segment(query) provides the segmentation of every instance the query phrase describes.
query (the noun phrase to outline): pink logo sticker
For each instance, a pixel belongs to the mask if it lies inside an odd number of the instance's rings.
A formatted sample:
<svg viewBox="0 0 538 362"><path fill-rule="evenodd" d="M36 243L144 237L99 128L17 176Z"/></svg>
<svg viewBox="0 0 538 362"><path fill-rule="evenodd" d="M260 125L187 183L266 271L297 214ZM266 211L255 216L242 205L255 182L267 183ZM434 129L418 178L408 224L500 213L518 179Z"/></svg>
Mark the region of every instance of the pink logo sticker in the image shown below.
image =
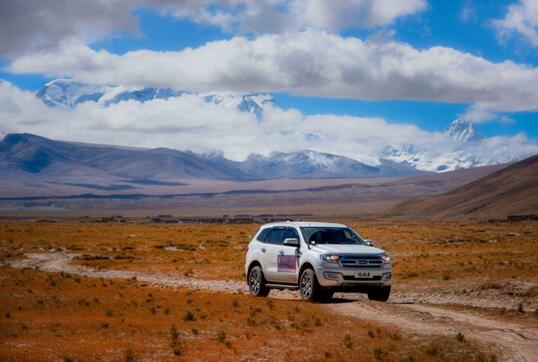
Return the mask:
<svg viewBox="0 0 538 362"><path fill-rule="evenodd" d="M277 261L277 272L295 272L296 270L296 256L292 255L279 255Z"/></svg>

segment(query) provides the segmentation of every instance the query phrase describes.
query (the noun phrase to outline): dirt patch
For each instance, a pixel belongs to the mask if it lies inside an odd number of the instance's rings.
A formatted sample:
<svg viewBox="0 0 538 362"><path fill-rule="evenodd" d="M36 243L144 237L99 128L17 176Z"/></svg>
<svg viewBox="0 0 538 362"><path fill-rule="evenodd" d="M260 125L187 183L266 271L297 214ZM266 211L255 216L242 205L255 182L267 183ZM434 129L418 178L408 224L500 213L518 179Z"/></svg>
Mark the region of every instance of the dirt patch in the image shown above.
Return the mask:
<svg viewBox="0 0 538 362"><path fill-rule="evenodd" d="M451 335L456 336L460 333L463 338L469 338L492 346L496 346L504 360L513 361L535 361L538 354L538 324L535 320L524 323L513 323L484 317L468 311L456 311L440 307L415 304L405 305L400 305L365 302L361 303L334 304L326 306L336 313L374 321L382 324L396 326L406 331L423 334Z"/></svg>

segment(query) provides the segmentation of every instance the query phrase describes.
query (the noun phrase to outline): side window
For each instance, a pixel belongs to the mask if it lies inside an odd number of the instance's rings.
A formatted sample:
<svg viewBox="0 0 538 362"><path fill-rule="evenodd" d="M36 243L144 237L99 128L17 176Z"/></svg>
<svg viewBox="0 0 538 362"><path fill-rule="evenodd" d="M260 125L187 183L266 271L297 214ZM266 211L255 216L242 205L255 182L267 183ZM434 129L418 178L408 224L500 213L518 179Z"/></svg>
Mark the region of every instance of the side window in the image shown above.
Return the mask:
<svg viewBox="0 0 538 362"><path fill-rule="evenodd" d="M267 236L271 230L271 228L268 228L264 229L258 234L257 239L258 241L265 242L267 238Z"/></svg>
<svg viewBox="0 0 538 362"><path fill-rule="evenodd" d="M281 228L274 228L276 229L272 229L267 239L266 238L266 242L273 244L283 244L284 237L283 239L283 237L286 230L287 229Z"/></svg>
<svg viewBox="0 0 538 362"><path fill-rule="evenodd" d="M285 233L283 239L292 238L296 238L294 239L300 240L299 236L297 232L294 228L287 228Z"/></svg>

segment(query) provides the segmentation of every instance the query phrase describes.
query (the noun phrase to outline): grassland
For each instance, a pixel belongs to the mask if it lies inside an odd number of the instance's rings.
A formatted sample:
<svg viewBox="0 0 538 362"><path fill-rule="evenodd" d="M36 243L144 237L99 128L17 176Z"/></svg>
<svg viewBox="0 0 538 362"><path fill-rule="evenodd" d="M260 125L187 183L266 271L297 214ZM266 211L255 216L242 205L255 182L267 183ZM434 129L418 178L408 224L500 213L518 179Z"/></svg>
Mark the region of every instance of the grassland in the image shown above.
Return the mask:
<svg viewBox="0 0 538 362"><path fill-rule="evenodd" d="M243 295L179 288L161 288L135 280L110 280L2 266L0 270L0 360L115 360L180 359L235 360L239 359L300 360L487 360L493 358L489 349L464 337L425 335L395 330L379 323L364 321L332 313L322 306L278 299L258 300ZM536 324L538 289L538 223L421 222L359 221L347 220L347 223L393 255L395 274L395 299L415 298L418 302L463 304L457 308L469 308L477 301L494 308L486 312L497 318L521 318ZM243 281L243 257L249 239L257 229L256 225L103 224L71 222L2 222L0 226L1 261L23 259L26 253L61 251L79 256L72 262L98 270L120 270L159 273L184 278Z"/></svg>
<svg viewBox="0 0 538 362"><path fill-rule="evenodd" d="M16 255L25 252L62 249L81 254L78 263L94 267L132 270L167 271L204 279L223 279L244 280L243 266L245 250L250 239L257 229L257 225L196 224L192 225L168 224L122 224L23 222L0 223L4 255ZM434 281L441 286L449 286L455 281L462 286L467 282L477 283L538 282L538 222L507 223L428 221L417 222L405 221L363 221L341 220L353 227L365 237L375 240L377 246L387 250L392 255L395 272L395 284Z"/></svg>
<svg viewBox="0 0 538 362"><path fill-rule="evenodd" d="M30 269L0 268L0 307L2 321L0 329L0 361L47 360L54 361L127 360L355 360L452 360L456 361L489 359L490 356L480 352L475 344L457 340L456 336L431 338L415 336L411 337L378 325L330 314L317 305L274 299L261 300L242 295L153 287L134 281L82 278L68 274L46 273Z"/></svg>

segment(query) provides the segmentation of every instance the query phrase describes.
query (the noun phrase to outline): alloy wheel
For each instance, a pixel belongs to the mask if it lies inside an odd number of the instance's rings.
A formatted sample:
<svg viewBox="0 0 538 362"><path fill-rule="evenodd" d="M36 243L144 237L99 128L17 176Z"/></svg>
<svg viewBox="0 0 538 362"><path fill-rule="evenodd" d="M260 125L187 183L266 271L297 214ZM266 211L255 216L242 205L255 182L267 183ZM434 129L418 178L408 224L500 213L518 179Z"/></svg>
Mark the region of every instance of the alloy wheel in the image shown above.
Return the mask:
<svg viewBox="0 0 538 362"><path fill-rule="evenodd" d="M251 293L256 295L259 292L261 283L261 275L258 270L254 270L251 272L250 279L250 287Z"/></svg>
<svg viewBox="0 0 538 362"><path fill-rule="evenodd" d="M301 281L301 292L303 296L304 299L308 299L311 296L312 292L312 287L313 281L311 276L305 273L302 278Z"/></svg>

